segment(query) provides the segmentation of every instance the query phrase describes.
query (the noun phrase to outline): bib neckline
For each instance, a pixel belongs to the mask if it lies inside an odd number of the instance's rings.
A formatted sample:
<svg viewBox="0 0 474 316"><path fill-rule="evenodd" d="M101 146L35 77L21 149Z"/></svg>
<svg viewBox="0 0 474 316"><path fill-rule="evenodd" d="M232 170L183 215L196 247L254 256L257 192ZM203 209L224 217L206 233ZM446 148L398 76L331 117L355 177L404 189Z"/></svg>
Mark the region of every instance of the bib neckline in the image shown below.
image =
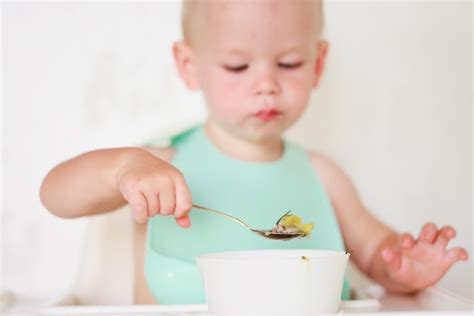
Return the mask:
<svg viewBox="0 0 474 316"><path fill-rule="evenodd" d="M233 157L227 154L217 147L211 140L207 134L203 125L198 127L196 127L195 133L197 137L201 138L203 145L214 155L226 159L232 163L250 167L268 167L277 166L284 163L288 158L290 149L290 145L283 137L282 142L283 149L281 156L277 159L269 161L256 161L244 160Z"/></svg>

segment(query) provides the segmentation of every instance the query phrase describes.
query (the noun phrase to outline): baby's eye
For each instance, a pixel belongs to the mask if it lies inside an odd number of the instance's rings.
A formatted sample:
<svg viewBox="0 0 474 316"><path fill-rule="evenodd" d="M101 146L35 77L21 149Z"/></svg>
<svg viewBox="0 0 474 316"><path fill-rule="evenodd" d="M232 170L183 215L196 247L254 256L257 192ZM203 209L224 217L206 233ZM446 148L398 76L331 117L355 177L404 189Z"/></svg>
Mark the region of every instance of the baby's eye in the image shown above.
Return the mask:
<svg viewBox="0 0 474 316"><path fill-rule="evenodd" d="M225 70L236 73L245 71L248 67L247 63L242 65L234 66L229 66L225 65L223 66Z"/></svg>
<svg viewBox="0 0 474 316"><path fill-rule="evenodd" d="M304 62L300 61L302 62L290 63L278 63L278 65L280 68L287 69L294 69L298 68L302 66Z"/></svg>

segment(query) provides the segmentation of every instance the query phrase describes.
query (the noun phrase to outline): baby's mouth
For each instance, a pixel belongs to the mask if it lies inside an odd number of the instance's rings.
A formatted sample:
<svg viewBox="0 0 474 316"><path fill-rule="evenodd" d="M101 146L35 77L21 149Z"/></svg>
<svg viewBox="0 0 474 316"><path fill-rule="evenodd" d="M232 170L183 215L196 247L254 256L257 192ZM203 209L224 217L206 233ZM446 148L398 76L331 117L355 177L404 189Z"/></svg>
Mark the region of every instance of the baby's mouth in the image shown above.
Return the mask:
<svg viewBox="0 0 474 316"><path fill-rule="evenodd" d="M258 111L254 116L262 121L267 122L272 120L281 115L281 112L275 109L266 109Z"/></svg>

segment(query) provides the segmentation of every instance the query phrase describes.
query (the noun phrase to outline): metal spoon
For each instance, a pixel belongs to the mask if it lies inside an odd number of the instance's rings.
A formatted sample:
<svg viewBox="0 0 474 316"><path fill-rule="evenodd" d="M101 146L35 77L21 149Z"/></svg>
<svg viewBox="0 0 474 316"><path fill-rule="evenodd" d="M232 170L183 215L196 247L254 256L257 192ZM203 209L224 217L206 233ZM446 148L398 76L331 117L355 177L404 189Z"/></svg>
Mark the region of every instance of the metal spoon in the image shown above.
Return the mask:
<svg viewBox="0 0 474 316"><path fill-rule="evenodd" d="M256 229L252 227L240 219L226 213L205 207L193 204L193 207L198 209L215 213L228 218L236 222L242 226L259 235L262 237L275 240L285 240L283 241L299 238L305 237L306 235L305 233L293 232L274 232L271 230L266 230Z"/></svg>

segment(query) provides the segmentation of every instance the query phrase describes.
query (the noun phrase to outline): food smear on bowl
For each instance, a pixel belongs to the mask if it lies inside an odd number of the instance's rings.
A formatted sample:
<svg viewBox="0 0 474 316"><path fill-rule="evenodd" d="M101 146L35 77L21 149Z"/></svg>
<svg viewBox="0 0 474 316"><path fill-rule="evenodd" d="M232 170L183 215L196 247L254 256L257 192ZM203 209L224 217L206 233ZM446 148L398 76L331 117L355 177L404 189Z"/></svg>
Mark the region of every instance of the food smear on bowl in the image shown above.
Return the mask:
<svg viewBox="0 0 474 316"><path fill-rule="evenodd" d="M305 264L306 266L307 271L309 271L309 258L305 256L301 256L301 258Z"/></svg>
<svg viewBox="0 0 474 316"><path fill-rule="evenodd" d="M306 236L310 235L314 227L314 223L303 223L300 217L289 212L287 212L277 221L276 226L272 230L273 233L297 234L303 234Z"/></svg>

